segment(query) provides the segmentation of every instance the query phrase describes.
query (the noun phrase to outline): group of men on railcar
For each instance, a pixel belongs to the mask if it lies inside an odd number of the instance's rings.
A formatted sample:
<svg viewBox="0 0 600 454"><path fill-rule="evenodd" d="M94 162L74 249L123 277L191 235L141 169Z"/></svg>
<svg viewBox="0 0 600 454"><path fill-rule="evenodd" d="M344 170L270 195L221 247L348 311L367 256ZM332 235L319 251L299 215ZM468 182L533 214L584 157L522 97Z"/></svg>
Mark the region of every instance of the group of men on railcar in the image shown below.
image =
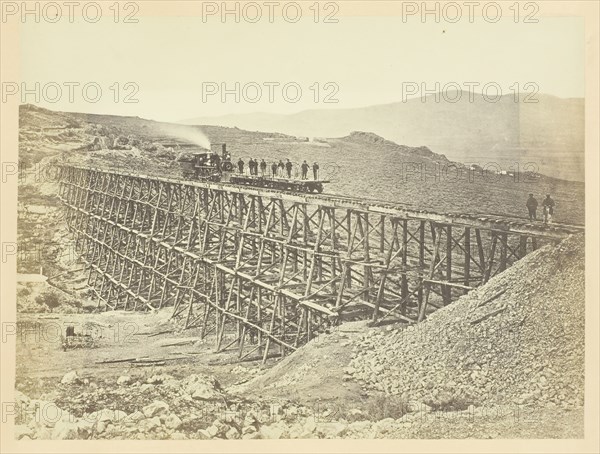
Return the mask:
<svg viewBox="0 0 600 454"><path fill-rule="evenodd" d="M281 160L278 162L272 162L270 166L271 170L271 176L274 178L278 177L291 179L294 165L288 158L285 163ZM269 176L267 171L268 165L267 163L263 158L260 162L253 158L248 161L248 167L250 175L261 176L265 177ZM301 180L308 180L308 172L311 166L310 166L305 159L300 166L301 172ZM319 166L317 162L312 163L313 176L314 180L318 180L319 170ZM237 163L239 173L244 175L245 162L241 157Z"/></svg>

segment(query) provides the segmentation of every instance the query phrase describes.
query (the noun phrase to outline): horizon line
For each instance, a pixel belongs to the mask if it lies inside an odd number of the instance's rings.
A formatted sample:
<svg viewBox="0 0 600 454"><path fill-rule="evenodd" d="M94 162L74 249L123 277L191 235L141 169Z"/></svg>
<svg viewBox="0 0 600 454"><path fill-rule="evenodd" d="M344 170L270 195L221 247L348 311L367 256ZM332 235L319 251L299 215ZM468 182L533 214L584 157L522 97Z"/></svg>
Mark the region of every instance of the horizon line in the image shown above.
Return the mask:
<svg viewBox="0 0 600 454"><path fill-rule="evenodd" d="M19 103L19 107L28 105L56 112L87 114L88 115L109 115L122 117L137 118L164 123L182 124L182 122L195 120L199 118L212 118L217 119L232 116L263 115L284 116L292 116L307 112L318 111L334 111L362 109L379 106L386 106L396 104L403 104L420 99L424 99L444 93L455 93L453 92L470 93L472 92L462 90L451 90L444 92L439 92L433 93L423 96L421 95L410 97L405 101L400 100L386 103L364 105L353 107L328 107L304 109L289 113L257 111L238 113L233 112L217 115L200 115L196 117L169 121L156 119L138 115L121 115L112 113L100 112L88 112L68 110L59 110L50 108L34 103L29 102L25 103ZM585 100L585 97L563 97L548 93L541 92L535 94L565 100ZM530 92L519 92L501 95L500 99L518 94L523 94L530 95ZM473 94L481 98L484 94L477 92L473 92ZM448 102L444 100L448 104L456 104L460 101L452 102ZM518 104L524 103L520 100Z"/></svg>

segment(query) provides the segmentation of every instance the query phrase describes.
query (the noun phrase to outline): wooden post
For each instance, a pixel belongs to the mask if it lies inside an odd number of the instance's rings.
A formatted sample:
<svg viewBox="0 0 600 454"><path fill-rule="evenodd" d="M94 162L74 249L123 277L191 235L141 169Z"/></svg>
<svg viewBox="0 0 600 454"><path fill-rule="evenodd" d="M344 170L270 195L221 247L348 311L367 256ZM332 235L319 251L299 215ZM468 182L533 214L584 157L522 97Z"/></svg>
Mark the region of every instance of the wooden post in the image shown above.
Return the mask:
<svg viewBox="0 0 600 454"><path fill-rule="evenodd" d="M363 232L362 231L363 236L364 254L365 254L364 259L366 263L370 263L370 242L369 244L370 228L369 217L368 213L364 213L364 218L365 224ZM363 282L365 291L364 298L366 301L370 301L371 297L369 291L371 284L373 280L371 267L368 265L364 265L364 271Z"/></svg>
<svg viewBox="0 0 600 454"><path fill-rule="evenodd" d="M419 309L423 303L423 276L425 265L424 257L425 253L425 237L426 221L420 221L419 232L419 277L417 297L418 305Z"/></svg>
<svg viewBox="0 0 600 454"><path fill-rule="evenodd" d="M383 214L380 218L380 243L379 245L380 253L383 253L385 249L385 219L386 219L384 215Z"/></svg>
<svg viewBox="0 0 600 454"><path fill-rule="evenodd" d="M401 306L401 311L402 315L406 315L406 308L408 300L408 279L406 274L407 272L408 251L407 253L408 245L408 220L404 219L402 222L402 253L401 257L402 263L401 288L401 296L403 303ZM394 232L393 238L396 239L396 232Z"/></svg>
<svg viewBox="0 0 600 454"><path fill-rule="evenodd" d="M487 270L486 264L484 250L483 242L482 241L480 229L476 228L475 232L476 234L476 240L478 252L479 260L479 271L482 277L481 279L481 283L485 283L486 268Z"/></svg>
<svg viewBox="0 0 600 454"><path fill-rule="evenodd" d="M484 277L484 283L488 281L490 278L492 274L492 270L494 262L495 250L496 250L497 236L496 234L493 230L491 233L492 237L491 241L490 252L488 259L488 264Z"/></svg>
<svg viewBox="0 0 600 454"><path fill-rule="evenodd" d="M470 274L471 252L471 230L469 227L465 227L464 247L465 251L464 271L464 280L463 284L468 287L470 286ZM465 295L468 291L468 289L464 289Z"/></svg>
<svg viewBox="0 0 600 454"><path fill-rule="evenodd" d="M452 251L453 247L452 242L452 228L449 224L446 228L446 281L450 283L452 276ZM451 286L445 285L443 289L444 301L444 305L450 304L451 300L451 290L452 292Z"/></svg>
<svg viewBox="0 0 600 454"><path fill-rule="evenodd" d="M501 251L500 264L499 268L500 272L506 270L507 265L507 261L508 243L507 234L503 232L501 235Z"/></svg>
<svg viewBox="0 0 600 454"><path fill-rule="evenodd" d="M338 250L338 244L336 234L336 229L335 208L331 208L329 214L330 212L330 222L331 244L331 248L334 252ZM329 265L330 269L330 276L332 281L331 288L331 292L334 296L336 294L337 286L336 282L337 273L336 266L337 258L332 255Z"/></svg>
<svg viewBox="0 0 600 454"><path fill-rule="evenodd" d="M525 235L520 235L519 254L519 258L523 258L527 253L527 236Z"/></svg>
<svg viewBox="0 0 600 454"><path fill-rule="evenodd" d="M393 228L393 233L391 242L389 245L385 260L384 267L381 271L380 283L375 303L372 317L372 321L375 323L378 317L380 305L382 300L383 300L385 288L385 284L391 259L393 254L395 241L397 233L398 223L397 221L394 221Z"/></svg>
<svg viewBox="0 0 600 454"><path fill-rule="evenodd" d="M432 222L432 234L434 243L428 276L428 279L431 280L434 275L435 269L441 243L440 239L441 233L439 230L437 236L435 233L435 228ZM426 310L429 298L431 283L425 281L424 299L423 304L419 308L418 321L420 322L425 318Z"/></svg>

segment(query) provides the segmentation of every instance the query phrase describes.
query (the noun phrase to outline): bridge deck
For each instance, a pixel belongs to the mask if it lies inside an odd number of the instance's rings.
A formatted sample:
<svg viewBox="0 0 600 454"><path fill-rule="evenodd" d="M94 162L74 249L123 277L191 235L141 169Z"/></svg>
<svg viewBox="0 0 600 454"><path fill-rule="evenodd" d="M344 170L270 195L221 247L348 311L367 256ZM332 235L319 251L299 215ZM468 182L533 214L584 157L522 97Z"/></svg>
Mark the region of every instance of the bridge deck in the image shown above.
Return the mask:
<svg viewBox="0 0 600 454"><path fill-rule="evenodd" d="M507 215L462 213L442 213L431 211L413 209L402 204L389 201L334 194L312 194L285 192L263 188L257 188L226 183L199 181L162 177L156 175L121 172L100 168L71 166L71 167L143 179L152 179L174 184L180 184L213 190L217 190L263 197L275 197L295 203L303 203L334 207L344 209L350 209L395 216L399 218L429 221L466 226L488 230L502 231L558 239L584 231L584 226L580 225L559 223L545 224L541 222L531 222L525 218Z"/></svg>

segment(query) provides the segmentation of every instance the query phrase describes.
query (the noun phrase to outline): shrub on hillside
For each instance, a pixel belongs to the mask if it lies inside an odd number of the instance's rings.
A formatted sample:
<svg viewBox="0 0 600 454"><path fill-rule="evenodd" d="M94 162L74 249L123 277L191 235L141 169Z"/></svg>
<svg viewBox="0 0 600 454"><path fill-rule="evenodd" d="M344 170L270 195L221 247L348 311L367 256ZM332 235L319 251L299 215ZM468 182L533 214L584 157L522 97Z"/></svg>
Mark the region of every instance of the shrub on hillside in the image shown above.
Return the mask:
<svg viewBox="0 0 600 454"><path fill-rule="evenodd" d="M49 291L42 294L36 297L35 301L40 305L46 305L51 312L61 304L61 300L58 294Z"/></svg>
<svg viewBox="0 0 600 454"><path fill-rule="evenodd" d="M30 288L26 287L22 287L17 290L17 296L23 298L21 297L25 297L31 294L31 292Z"/></svg>

